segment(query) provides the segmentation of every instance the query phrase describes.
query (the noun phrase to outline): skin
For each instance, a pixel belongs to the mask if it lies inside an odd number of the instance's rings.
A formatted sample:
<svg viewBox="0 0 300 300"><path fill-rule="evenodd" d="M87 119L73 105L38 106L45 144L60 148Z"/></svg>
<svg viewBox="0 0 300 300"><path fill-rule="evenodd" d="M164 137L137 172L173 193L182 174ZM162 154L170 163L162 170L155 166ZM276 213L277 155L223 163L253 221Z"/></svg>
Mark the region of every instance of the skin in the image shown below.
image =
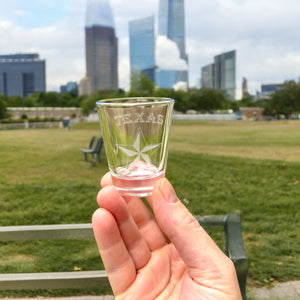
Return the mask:
<svg viewBox="0 0 300 300"><path fill-rule="evenodd" d="M97 201L100 208L95 211L92 220L95 238L116 300L126 299L131 300L174 299L191 300L195 299L228 300L242 300L233 263L219 248L177 197L173 188L167 179L162 179L156 182L152 195L147 200L153 211L154 217L140 198L131 196L121 196L112 185L110 174L106 174L102 179L101 184L102 188L98 194Z"/></svg>

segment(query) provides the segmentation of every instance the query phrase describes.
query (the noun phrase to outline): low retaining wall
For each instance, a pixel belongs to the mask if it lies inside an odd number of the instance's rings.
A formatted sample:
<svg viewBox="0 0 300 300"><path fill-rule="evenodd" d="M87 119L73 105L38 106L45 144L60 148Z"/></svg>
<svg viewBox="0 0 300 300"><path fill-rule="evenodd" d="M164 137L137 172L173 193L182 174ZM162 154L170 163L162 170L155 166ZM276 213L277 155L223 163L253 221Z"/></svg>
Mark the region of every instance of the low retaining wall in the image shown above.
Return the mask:
<svg viewBox="0 0 300 300"><path fill-rule="evenodd" d="M73 107L7 107L7 112L11 115L13 119L19 119L23 116L21 115L26 115L28 119L29 118L39 118L41 119L46 118L50 118L61 119L65 117L74 117L74 116L78 118L82 117L81 108Z"/></svg>
<svg viewBox="0 0 300 300"><path fill-rule="evenodd" d="M34 122L28 123L30 122L25 122L23 123L6 123L0 124L0 130L19 129L27 129L32 128L30 129L39 128L49 128L58 127L62 127L62 126L61 122Z"/></svg>
<svg viewBox="0 0 300 300"><path fill-rule="evenodd" d="M208 120L221 121L225 120L230 121L239 120L240 118L240 117L234 114L173 114L173 120Z"/></svg>

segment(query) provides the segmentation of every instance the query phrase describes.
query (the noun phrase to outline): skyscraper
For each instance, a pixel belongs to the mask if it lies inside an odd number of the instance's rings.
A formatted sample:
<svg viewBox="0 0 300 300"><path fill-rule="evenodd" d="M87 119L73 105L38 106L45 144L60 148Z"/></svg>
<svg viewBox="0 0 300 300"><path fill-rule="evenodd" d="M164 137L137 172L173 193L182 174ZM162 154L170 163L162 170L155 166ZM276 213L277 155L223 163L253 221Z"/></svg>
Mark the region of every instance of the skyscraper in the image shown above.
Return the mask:
<svg viewBox="0 0 300 300"><path fill-rule="evenodd" d="M32 94L36 92L45 92L46 88L45 61L39 58L39 54L33 53L29 54L22 54L4 55L0 55L0 94L3 94L5 96L19 96L23 98Z"/></svg>
<svg viewBox="0 0 300 300"><path fill-rule="evenodd" d="M154 16L150 16L145 18L136 20L129 22L130 51L130 63L131 75L136 73L143 72L155 83L155 43L154 20Z"/></svg>
<svg viewBox="0 0 300 300"><path fill-rule="evenodd" d="M234 50L224 53L223 53L214 57L214 66L215 70L214 83L214 88L218 90L222 90L233 100L235 99L236 79L236 51Z"/></svg>
<svg viewBox="0 0 300 300"><path fill-rule="evenodd" d="M201 86L204 87L210 88L214 88L214 64L209 64L209 65L202 67L201 82Z"/></svg>
<svg viewBox="0 0 300 300"><path fill-rule="evenodd" d="M184 0L160 0L159 9L158 35L165 36L170 40L176 43L180 53L180 58L184 60L187 65L188 61L188 57L186 53L185 46L185 19ZM177 70L174 64L174 70L157 70L157 86L167 87L162 85L167 82L174 83L168 88L171 88L176 82L181 81L188 83L188 70Z"/></svg>
<svg viewBox="0 0 300 300"><path fill-rule="evenodd" d="M110 5L109 0L87 0L85 27L85 39L86 61L86 78L80 82L80 95L84 91L91 94L98 90L105 89L118 89L118 42L115 34L114 23L112 12Z"/></svg>
<svg viewBox="0 0 300 300"><path fill-rule="evenodd" d="M213 88L217 90L223 90L230 99L235 100L236 80L236 51L235 50L217 55L214 58L214 63L201 68L201 79L203 87Z"/></svg>

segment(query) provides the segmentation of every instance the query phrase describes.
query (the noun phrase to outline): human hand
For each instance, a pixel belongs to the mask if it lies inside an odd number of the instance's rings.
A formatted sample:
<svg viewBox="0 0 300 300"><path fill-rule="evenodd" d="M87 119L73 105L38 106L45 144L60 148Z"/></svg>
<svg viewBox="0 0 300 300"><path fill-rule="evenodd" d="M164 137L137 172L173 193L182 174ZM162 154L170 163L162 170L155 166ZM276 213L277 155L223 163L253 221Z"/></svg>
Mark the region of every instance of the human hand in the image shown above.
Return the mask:
<svg viewBox="0 0 300 300"><path fill-rule="evenodd" d="M218 247L183 204L178 199L173 188L166 178L156 182L151 197L146 198L153 210L155 219L140 198L131 196L121 196L112 185L110 174L106 174L101 181L103 189L98 193L97 200L100 207L94 214L92 221L95 238L116 300L126 299L130 300L171 299L191 300L195 299L232 300L242 300L233 263Z"/></svg>

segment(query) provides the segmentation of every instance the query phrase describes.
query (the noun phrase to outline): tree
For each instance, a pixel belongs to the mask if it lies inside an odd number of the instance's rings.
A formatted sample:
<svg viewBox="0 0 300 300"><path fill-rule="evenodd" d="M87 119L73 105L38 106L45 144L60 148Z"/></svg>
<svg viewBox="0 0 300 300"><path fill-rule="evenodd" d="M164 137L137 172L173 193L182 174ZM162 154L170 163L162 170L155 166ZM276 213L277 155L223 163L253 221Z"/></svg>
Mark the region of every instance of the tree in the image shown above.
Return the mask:
<svg viewBox="0 0 300 300"><path fill-rule="evenodd" d="M6 117L6 112L7 114L6 108L6 104L4 100L4 98L1 94L0 97L0 119L2 119Z"/></svg>
<svg viewBox="0 0 300 300"><path fill-rule="evenodd" d="M217 109L222 109L226 107L227 103L226 97L224 96L223 92L215 90L215 89L203 87L199 90L195 89L191 89L190 92L190 100L191 108L196 109L194 110L208 111L210 112Z"/></svg>
<svg viewBox="0 0 300 300"><path fill-rule="evenodd" d="M143 72L135 72L135 73L131 75L131 88L128 94L128 96L139 96L141 95L146 96L150 96L152 95L155 88L155 85L153 81Z"/></svg>
<svg viewBox="0 0 300 300"><path fill-rule="evenodd" d="M20 96L9 96L11 97L6 97L6 103L7 107L22 107L23 105L23 104L22 100Z"/></svg>
<svg viewBox="0 0 300 300"><path fill-rule="evenodd" d="M300 111L300 84L296 84L296 82L294 81L288 81L283 84L282 88L278 89L275 93L273 93L270 100L271 104L271 106L275 112L275 113L280 114L282 114L286 116L286 118L290 115L297 112L299 113Z"/></svg>
<svg viewBox="0 0 300 300"><path fill-rule="evenodd" d="M100 90L102 91L98 91L87 97L82 100L80 106L81 106L83 115L87 115L92 111L94 110L96 106L96 102L99 100L107 98L119 98L124 97L124 91L122 90Z"/></svg>

